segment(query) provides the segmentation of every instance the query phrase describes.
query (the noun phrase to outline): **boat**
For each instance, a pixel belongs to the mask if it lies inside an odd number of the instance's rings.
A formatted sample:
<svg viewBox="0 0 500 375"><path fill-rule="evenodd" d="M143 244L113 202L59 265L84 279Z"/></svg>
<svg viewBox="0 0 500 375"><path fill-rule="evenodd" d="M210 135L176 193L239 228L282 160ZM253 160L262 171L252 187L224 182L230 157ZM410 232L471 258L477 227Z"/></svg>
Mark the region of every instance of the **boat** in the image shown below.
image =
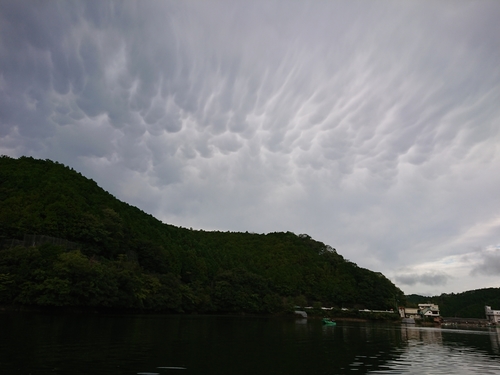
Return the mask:
<svg viewBox="0 0 500 375"><path fill-rule="evenodd" d="M323 318L322 321L323 324L326 325L335 326L336 324L336 322L332 320L327 318Z"/></svg>

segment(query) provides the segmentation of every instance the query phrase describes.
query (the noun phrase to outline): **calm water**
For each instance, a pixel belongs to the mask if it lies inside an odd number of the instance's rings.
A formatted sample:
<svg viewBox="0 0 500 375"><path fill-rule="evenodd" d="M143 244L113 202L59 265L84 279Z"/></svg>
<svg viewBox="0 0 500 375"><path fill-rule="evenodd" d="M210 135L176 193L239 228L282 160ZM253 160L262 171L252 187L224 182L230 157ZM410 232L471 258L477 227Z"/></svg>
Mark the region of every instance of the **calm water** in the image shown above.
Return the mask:
<svg viewBox="0 0 500 375"><path fill-rule="evenodd" d="M77 375L85 374L108 375L149 373L189 375L200 374L299 374L303 375L360 373L385 374L500 374L500 329L473 330L420 328L383 324L340 322L334 327L324 327L319 320L300 320L279 318L182 316L159 316L0 314L0 374Z"/></svg>

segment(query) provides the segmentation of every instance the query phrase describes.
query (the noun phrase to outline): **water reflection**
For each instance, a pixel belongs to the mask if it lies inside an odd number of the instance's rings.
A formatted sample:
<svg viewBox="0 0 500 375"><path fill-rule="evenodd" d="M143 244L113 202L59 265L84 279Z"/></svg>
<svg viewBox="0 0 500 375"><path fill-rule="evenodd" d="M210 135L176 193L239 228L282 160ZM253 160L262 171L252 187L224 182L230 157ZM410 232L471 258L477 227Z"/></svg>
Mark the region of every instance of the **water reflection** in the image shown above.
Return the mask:
<svg viewBox="0 0 500 375"><path fill-rule="evenodd" d="M500 354L500 327L494 327L490 329L492 333L490 336L491 342L491 346L494 353L499 354Z"/></svg>
<svg viewBox="0 0 500 375"><path fill-rule="evenodd" d="M412 327L387 324L340 322L335 326L323 326L320 320L310 319L299 320L282 318L203 316L90 316L4 315L0 315L0 374L77 375L118 375L146 373L197 375L304 374L313 372L317 374L373 373L396 374L471 374L500 373L499 361L500 329L466 330Z"/></svg>
<svg viewBox="0 0 500 375"><path fill-rule="evenodd" d="M401 336L405 344L397 359L388 360L383 369L373 371L369 373L386 374L402 373L407 374L496 374L500 373L500 367L498 356L498 331L484 330L465 330L401 326ZM487 337L491 338L491 345L488 345Z"/></svg>
<svg viewBox="0 0 500 375"><path fill-rule="evenodd" d="M415 340L420 341L426 344L442 344L442 330L439 328L416 328L415 326L401 325L401 332L402 340L407 341Z"/></svg>

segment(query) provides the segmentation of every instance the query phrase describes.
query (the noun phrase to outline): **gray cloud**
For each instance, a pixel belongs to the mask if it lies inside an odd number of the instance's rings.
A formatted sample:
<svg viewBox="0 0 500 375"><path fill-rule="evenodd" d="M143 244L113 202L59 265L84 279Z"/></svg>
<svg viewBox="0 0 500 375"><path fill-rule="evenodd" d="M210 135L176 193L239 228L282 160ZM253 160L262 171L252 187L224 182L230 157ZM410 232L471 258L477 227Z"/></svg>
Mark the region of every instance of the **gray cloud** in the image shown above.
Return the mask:
<svg viewBox="0 0 500 375"><path fill-rule="evenodd" d="M481 275L490 276L498 276L500 273L500 246L496 246L491 248L476 252L474 255L475 259L475 266L471 269L470 274L473 277Z"/></svg>
<svg viewBox="0 0 500 375"><path fill-rule="evenodd" d="M265 232L284 230L306 233L337 248L339 252L362 266L384 272L467 252L472 248L499 243L495 220L500 204L499 187L500 102L500 26L498 1L436 3L347 1L306 3L273 1L237 2L115 1L25 4L17 1L0 2L0 153L54 159L78 170L118 197L172 224L195 228ZM422 280L417 272L398 280L410 289L427 280L444 287L446 278L432 273Z"/></svg>
<svg viewBox="0 0 500 375"><path fill-rule="evenodd" d="M401 274L395 277L396 282L402 285L413 286L419 284L430 286L445 286L450 278L450 276L445 273L433 272L426 272L421 274L411 273L405 274Z"/></svg>

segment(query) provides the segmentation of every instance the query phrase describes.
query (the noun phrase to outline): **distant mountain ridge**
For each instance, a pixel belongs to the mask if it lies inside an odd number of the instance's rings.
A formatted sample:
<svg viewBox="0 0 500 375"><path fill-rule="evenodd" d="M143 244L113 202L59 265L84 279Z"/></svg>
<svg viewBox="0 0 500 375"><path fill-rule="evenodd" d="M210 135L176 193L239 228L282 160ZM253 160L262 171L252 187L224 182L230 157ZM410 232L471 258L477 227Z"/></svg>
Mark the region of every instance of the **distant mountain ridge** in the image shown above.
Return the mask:
<svg viewBox="0 0 500 375"><path fill-rule="evenodd" d="M485 318L485 305L490 306L495 310L500 310L500 288L484 288L482 289L472 290L460 293L441 294L440 296L427 297L414 294L406 296L407 304L416 306L419 303L425 303L429 302L439 305L441 316L448 317L473 318Z"/></svg>
<svg viewBox="0 0 500 375"><path fill-rule="evenodd" d="M308 305L378 309L396 308L396 301L404 301L404 293L380 273L361 268L339 255L335 249L304 234L284 233L254 234L249 233L190 230L163 223L139 209L121 201L99 187L96 182L57 162L24 157L18 159L2 156L0 162L0 305L57 306L131 309L176 312L221 312L280 313L291 311L294 305ZM26 241L26 236L44 236L44 242Z"/></svg>

